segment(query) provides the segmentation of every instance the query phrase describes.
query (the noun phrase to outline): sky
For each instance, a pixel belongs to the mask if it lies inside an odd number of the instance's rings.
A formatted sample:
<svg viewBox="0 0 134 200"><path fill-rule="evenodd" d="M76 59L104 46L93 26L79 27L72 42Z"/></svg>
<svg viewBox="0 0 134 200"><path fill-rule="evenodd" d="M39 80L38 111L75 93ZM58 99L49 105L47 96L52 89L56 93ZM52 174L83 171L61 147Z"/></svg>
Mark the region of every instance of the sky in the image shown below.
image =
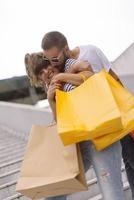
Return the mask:
<svg viewBox="0 0 134 200"><path fill-rule="evenodd" d="M52 31L60 31L67 37L70 48L74 48L76 46L87 44L95 45L101 49L110 61L114 61L126 48L134 42L134 0L70 0L0 0L0 79L9 78L15 76L25 75L24 57L26 53L29 53L41 51L41 41L45 33Z"/></svg>

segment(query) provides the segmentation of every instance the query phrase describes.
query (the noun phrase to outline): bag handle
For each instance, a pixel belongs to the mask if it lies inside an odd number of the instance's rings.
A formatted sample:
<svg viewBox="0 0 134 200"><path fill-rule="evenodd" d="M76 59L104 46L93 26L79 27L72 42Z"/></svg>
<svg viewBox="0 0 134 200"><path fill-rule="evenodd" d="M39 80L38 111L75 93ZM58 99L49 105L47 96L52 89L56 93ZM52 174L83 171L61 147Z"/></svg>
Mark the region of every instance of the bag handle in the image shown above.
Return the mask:
<svg viewBox="0 0 134 200"><path fill-rule="evenodd" d="M48 127L55 126L56 124L56 122L54 121L52 122L49 124L48 123Z"/></svg>
<svg viewBox="0 0 134 200"><path fill-rule="evenodd" d="M83 81L84 82L85 82L87 78L83 73L84 72L80 72L79 74L81 78Z"/></svg>

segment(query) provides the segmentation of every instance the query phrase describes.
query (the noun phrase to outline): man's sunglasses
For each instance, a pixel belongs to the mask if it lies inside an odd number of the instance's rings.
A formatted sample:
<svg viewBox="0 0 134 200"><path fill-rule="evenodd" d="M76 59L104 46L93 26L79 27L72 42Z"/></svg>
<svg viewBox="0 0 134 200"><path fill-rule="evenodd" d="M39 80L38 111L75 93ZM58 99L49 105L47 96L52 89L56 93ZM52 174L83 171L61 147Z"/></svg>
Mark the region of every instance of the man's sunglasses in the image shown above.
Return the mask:
<svg viewBox="0 0 134 200"><path fill-rule="evenodd" d="M51 62L57 63L61 60L59 58L55 58L49 59L45 57L43 57L43 60Z"/></svg>
<svg viewBox="0 0 134 200"><path fill-rule="evenodd" d="M63 55L63 51L61 51L57 57L52 57L54 58L49 59L44 56L43 59L44 60L55 63L59 63L62 55Z"/></svg>

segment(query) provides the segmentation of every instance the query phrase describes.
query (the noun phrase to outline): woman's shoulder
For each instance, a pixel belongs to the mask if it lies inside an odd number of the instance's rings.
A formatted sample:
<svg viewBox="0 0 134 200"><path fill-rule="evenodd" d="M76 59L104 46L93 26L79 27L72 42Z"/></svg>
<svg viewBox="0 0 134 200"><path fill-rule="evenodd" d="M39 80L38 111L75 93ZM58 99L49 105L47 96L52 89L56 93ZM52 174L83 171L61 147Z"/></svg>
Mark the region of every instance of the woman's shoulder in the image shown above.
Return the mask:
<svg viewBox="0 0 134 200"><path fill-rule="evenodd" d="M71 66L77 62L77 60L72 58L70 58L66 60L65 65L65 71L67 71L70 67Z"/></svg>

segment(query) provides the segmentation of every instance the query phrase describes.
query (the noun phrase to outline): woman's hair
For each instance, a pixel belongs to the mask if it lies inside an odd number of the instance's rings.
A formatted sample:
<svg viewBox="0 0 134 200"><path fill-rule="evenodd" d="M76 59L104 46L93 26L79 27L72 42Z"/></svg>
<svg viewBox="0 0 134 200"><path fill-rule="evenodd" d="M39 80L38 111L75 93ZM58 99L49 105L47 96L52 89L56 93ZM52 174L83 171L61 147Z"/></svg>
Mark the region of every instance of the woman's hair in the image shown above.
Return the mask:
<svg viewBox="0 0 134 200"><path fill-rule="evenodd" d="M25 56L24 61L26 69L27 74L29 79L32 86L39 87L43 87L43 83L42 81L38 79L38 76L42 69L47 68L50 63L49 61L44 59L43 54L44 53L40 52L39 53L35 53L29 54L28 52Z"/></svg>
<svg viewBox="0 0 134 200"><path fill-rule="evenodd" d="M42 40L42 44L41 45L43 50L47 50L53 47L56 47L60 49L60 50L62 49L68 44L67 41L66 37L61 33L57 31L54 31L46 33Z"/></svg>

